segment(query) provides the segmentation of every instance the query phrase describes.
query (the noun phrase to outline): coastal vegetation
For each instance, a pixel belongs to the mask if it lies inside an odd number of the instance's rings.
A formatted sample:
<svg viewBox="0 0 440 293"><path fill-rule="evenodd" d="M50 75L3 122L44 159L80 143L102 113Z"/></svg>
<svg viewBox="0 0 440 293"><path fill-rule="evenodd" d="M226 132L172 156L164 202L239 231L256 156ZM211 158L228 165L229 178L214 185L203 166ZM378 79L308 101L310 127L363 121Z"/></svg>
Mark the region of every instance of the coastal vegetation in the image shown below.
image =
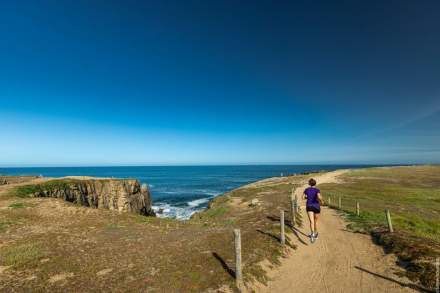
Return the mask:
<svg viewBox="0 0 440 293"><path fill-rule="evenodd" d="M341 182L324 184L320 187L327 201L331 199L332 207L337 209L340 196L344 214L349 223L349 228L356 232L371 233L375 241L384 246L387 251L395 253L401 260L400 265L406 268L408 277L413 280L419 280L425 287L434 288L435 276L435 258L440 256L440 166L404 166L400 167L388 167L363 169L350 171L340 178ZM387 230L384 209L390 209L395 232L391 234ZM356 215L356 201L360 206L360 216Z"/></svg>
<svg viewBox="0 0 440 293"><path fill-rule="evenodd" d="M17 268L27 265L28 267L31 262L34 262L43 255L41 247L37 244L33 243L24 243L19 245L10 246L5 249L1 250L0 256L4 265L9 266L14 266Z"/></svg>
<svg viewBox="0 0 440 293"><path fill-rule="evenodd" d="M15 190L15 196L23 198L26 197L31 197L36 193L40 192L57 190L66 189L69 185L69 183L74 183L74 181L69 179L66 179L62 180L53 180L35 184L28 184L21 186L16 187Z"/></svg>
<svg viewBox="0 0 440 293"><path fill-rule="evenodd" d="M2 274L0 290L44 292L128 291L141 292L153 291L164 292L213 292L230 288L235 291L233 229L241 229L243 272L244 281L248 284L257 281L264 284L268 281L266 270L277 266L282 258L294 253L296 236L287 228L286 247L279 245L279 220L280 210L289 211L289 197L292 190L306 183L307 179L317 174L295 176L277 177L255 182L214 198L209 204L209 209L194 215L190 220L182 221L167 218L147 217L133 213L119 213L104 209L94 209L53 198L36 198L26 196L40 188L31 182L21 186L6 185L0 189L0 241L0 270ZM407 270L409 277L429 288L433 271L429 261L439 252L439 232L438 221L440 210L440 166L419 166L409 167L375 168L349 171L339 178L340 183L320 184L325 199L332 197L333 208L341 195L343 212L351 231L371 234L374 240L383 245L388 252L396 253ZM384 212L386 208L390 209L395 229L393 234L387 232ZM355 214L356 201L360 202L361 212L359 217ZM50 188L65 183L46 181ZM286 220L291 217L286 212Z"/></svg>
<svg viewBox="0 0 440 293"><path fill-rule="evenodd" d="M0 189L0 238L3 244L0 250L0 267L3 273L0 283L0 290L8 290L41 292L90 291L131 291L140 292L154 290L161 292L200 292L229 287L235 291L233 229L240 228L242 236L244 280L249 283L253 280L266 281L266 275L260 263L266 260L269 266L273 266L295 246L287 234L288 246L284 248L279 245L279 209L288 210L288 195L306 177L290 176L262 181L239 188L213 200L208 210L194 215L191 220L183 221L167 218L147 217L131 213L118 213L104 209L94 209L53 198L43 198L28 196L43 189L65 188L71 181L54 180L41 183L28 182L23 185ZM250 205L257 198L258 204Z"/></svg>

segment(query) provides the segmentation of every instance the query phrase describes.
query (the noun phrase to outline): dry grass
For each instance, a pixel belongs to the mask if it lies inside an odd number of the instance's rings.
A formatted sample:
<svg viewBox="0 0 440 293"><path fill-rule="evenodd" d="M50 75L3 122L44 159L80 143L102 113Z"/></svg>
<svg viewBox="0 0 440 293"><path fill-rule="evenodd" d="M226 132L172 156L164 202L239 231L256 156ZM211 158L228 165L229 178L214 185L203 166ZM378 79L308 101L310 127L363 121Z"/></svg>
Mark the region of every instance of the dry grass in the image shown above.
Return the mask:
<svg viewBox="0 0 440 293"><path fill-rule="evenodd" d="M103 292L202 292L226 285L234 289L234 269L233 228L240 228L242 235L244 278L246 282L254 281L267 282L266 275L260 265L262 260L267 260L275 266L287 251L279 246L279 209L288 210L288 197L292 189L305 181L305 176L293 176L261 181L256 184L248 185L216 198L210 204L210 209L194 216L193 220L183 221L147 217L81 207L57 199L16 197L25 193L12 190L4 186L0 187L0 266L9 268L2 273L0 280L0 291L31 292ZM419 278L424 286L431 286L432 266L425 260L437 255L440 235L438 224L440 212L440 166L424 167L378 168L349 172L342 184L327 184L320 186L326 198L331 195L335 204L337 196L342 195L344 209L352 229L372 233L377 241L400 257L402 265L406 265L410 278ZM396 234L391 235L384 230L385 219L382 211L390 207L395 223ZM358 218L354 213L355 201L360 201L362 213ZM249 206L251 199L259 199L260 205L255 207Z"/></svg>
<svg viewBox="0 0 440 293"><path fill-rule="evenodd" d="M275 184L269 180L262 184L246 186L217 198L211 204L211 208L188 221L154 218L76 206L58 199L46 198L28 198L16 190L0 193L0 256L0 266L10 266L0 277L0 291L31 292L104 292L201 292L226 285L234 289L233 228L240 228L242 232L244 272L246 282L256 279L265 283L265 273L259 265L260 261L267 259L275 265L286 251L280 247L278 240L279 229L278 218L280 208L288 209L288 196L292 188L304 178L297 176L277 179ZM255 207L248 207L252 198L258 198L262 205Z"/></svg>

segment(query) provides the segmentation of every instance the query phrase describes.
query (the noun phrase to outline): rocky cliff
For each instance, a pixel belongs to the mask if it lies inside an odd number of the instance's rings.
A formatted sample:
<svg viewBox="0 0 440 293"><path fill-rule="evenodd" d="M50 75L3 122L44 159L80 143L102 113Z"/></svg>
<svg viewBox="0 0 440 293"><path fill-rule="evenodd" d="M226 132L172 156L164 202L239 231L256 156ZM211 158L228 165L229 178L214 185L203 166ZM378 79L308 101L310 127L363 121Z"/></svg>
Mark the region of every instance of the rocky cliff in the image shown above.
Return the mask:
<svg viewBox="0 0 440 293"><path fill-rule="evenodd" d="M152 199L147 184L140 185L138 181L133 179L72 179L60 179L48 181L42 184L36 185L31 188L33 197L46 197L61 198L67 201L85 206L96 208L102 208L124 212L129 212L136 213L148 216L155 216L151 207Z"/></svg>

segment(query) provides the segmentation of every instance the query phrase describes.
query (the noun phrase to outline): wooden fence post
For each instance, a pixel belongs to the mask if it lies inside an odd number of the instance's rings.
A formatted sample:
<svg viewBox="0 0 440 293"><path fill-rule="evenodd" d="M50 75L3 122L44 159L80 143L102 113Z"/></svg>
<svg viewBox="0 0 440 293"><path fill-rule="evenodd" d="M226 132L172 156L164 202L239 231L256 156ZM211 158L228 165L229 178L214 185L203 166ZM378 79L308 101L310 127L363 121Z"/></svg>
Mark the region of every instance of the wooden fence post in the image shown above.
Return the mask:
<svg viewBox="0 0 440 293"><path fill-rule="evenodd" d="M284 215L284 210L281 210L280 213L280 227L281 225L280 232L281 232L280 239L281 244L284 245L285 243L285 226L284 228L285 224Z"/></svg>
<svg viewBox="0 0 440 293"><path fill-rule="evenodd" d="M360 216L360 207L359 202L356 202L356 212L357 216Z"/></svg>
<svg viewBox="0 0 440 293"><path fill-rule="evenodd" d="M239 289L239 291L242 287L242 275L241 254L241 236L240 229L234 229L234 234L235 254L235 274L236 284Z"/></svg>
<svg viewBox="0 0 440 293"><path fill-rule="evenodd" d="M390 212L387 208L386 210L386 215L389 231L391 233L395 232L394 231L393 229L392 222Z"/></svg>
<svg viewBox="0 0 440 293"><path fill-rule="evenodd" d="M291 218L292 230L295 225L296 223L296 209L294 200L292 196L290 198L290 206Z"/></svg>
<svg viewBox="0 0 440 293"><path fill-rule="evenodd" d="M328 201L328 206L331 207L331 196L329 196Z"/></svg>
<svg viewBox="0 0 440 293"><path fill-rule="evenodd" d="M342 203L341 196L339 196L338 208L341 210L342 206Z"/></svg>

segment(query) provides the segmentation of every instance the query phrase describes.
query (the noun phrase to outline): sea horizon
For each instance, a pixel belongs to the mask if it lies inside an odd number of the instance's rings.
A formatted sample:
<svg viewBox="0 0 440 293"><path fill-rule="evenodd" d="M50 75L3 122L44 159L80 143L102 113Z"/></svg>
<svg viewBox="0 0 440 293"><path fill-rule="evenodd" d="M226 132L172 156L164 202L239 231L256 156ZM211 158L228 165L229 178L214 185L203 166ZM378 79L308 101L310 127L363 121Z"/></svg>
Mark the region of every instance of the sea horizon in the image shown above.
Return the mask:
<svg viewBox="0 0 440 293"><path fill-rule="evenodd" d="M86 165L71 165L67 164L59 165L46 165L42 164L38 165L10 165L4 166L0 165L0 169L15 169L23 168L21 169L32 168L95 168L118 167L193 167L226 166L324 166L328 165L335 166L399 166L422 165L435 165L440 163L423 162L390 163L385 162L371 163L354 162L342 163L338 163L324 162L322 163L215 163L211 164L207 163L193 164L190 163L180 164L175 163L171 164L167 164L163 163L159 164L116 164L102 165L98 164Z"/></svg>

